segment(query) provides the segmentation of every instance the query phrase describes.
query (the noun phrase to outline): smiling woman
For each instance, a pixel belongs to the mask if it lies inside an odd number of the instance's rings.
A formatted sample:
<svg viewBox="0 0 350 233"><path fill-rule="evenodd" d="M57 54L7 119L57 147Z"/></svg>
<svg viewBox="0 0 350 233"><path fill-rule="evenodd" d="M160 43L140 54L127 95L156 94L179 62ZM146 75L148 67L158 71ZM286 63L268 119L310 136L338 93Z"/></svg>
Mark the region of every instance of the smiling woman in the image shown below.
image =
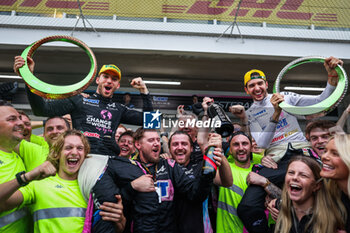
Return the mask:
<svg viewBox="0 0 350 233"><path fill-rule="evenodd" d="M350 202L349 198L350 194L350 187L349 183L350 181L349 177L350 163L349 153L350 149L350 135L344 134L337 134L332 138L330 139L326 146L326 152L322 156L323 167L321 173L320 173L322 177L330 179L330 181L328 184L328 189L331 193L333 200L341 197L341 201L343 205L339 205L342 212L347 212L347 218L345 226L345 230L350 233Z"/></svg>
<svg viewBox="0 0 350 233"><path fill-rule="evenodd" d="M337 232L338 229L343 229L344 225L344 221L334 202L325 186L325 181L320 177L321 165L312 158L303 156L297 156L291 160L288 166L282 196L281 210L278 217L275 230L275 233L296 233L303 232L312 233L318 233ZM326 213L333 213L331 214L324 214Z"/></svg>

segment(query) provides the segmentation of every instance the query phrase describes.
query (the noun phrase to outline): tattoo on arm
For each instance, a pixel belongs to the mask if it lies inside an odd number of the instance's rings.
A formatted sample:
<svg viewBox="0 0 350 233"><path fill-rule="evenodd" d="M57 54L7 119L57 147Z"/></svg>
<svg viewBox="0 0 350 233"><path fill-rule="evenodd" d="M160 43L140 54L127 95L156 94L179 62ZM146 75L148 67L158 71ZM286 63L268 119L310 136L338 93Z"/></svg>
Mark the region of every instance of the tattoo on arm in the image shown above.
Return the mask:
<svg viewBox="0 0 350 233"><path fill-rule="evenodd" d="M281 189L277 187L277 186L272 183L270 183L265 189L265 190L271 198L275 199L277 198L281 198L281 193L282 193Z"/></svg>

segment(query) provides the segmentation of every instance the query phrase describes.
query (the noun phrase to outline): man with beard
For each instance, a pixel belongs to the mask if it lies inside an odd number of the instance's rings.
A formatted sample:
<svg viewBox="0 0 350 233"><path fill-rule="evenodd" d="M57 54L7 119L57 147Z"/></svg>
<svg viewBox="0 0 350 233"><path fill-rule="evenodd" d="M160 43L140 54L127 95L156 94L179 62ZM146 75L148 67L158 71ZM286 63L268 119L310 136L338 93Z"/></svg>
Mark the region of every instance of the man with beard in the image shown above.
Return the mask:
<svg viewBox="0 0 350 233"><path fill-rule="evenodd" d="M153 178L153 182L148 185L152 186L156 186L156 192L151 192L151 199L142 201L146 203L142 207L135 205L133 211L134 232L177 232L177 228L175 218L175 210L174 195L180 193L187 196L188 199L194 201L194 200L203 202L207 197L210 191L211 184L214 177L211 175L201 175L194 179L188 175L186 171L178 164L174 160L168 159L166 160L159 157L160 151L160 138L156 130L139 128L135 133L135 146L139 151L138 161L144 173L149 175ZM221 163L221 157L215 162L219 167Z"/></svg>
<svg viewBox="0 0 350 233"><path fill-rule="evenodd" d="M197 162L202 159L203 152L202 151L200 146L197 141L198 129L194 124L194 126L188 123L189 122L196 121L198 120L197 116L192 113L187 113L185 114L180 116L178 120L180 121L178 122L184 122L184 124L179 124L179 126L177 130L187 133L191 138L191 139L193 142L193 149L191 155L191 160L194 160L192 161Z"/></svg>
<svg viewBox="0 0 350 233"><path fill-rule="evenodd" d="M237 131L232 134L229 141L230 145L230 149L229 157L227 158L231 169L233 180L233 185L230 187L220 187L219 192L217 215L217 219L216 232L221 233L232 232L236 233L243 232L243 223L237 215L237 207L241 200L244 193L248 186L247 179L248 175L251 171L254 164L252 157L252 142L248 135L241 131ZM268 193L272 194L276 187L267 180L266 178L254 173L255 174L250 175L252 183L263 186Z"/></svg>
<svg viewBox="0 0 350 233"><path fill-rule="evenodd" d="M91 153L95 154L112 155L119 154L119 147L113 142L117 127L121 123L139 125L143 125L143 113L129 108L124 105L114 101L112 97L114 92L120 87L121 73L120 69L116 66L111 64L102 66L96 79L97 88L95 93L91 96L86 98L80 94L69 98L58 100L51 100L47 101L31 92L26 88L29 101L35 115L44 116L58 116L70 114L72 119L73 128L81 131L88 137L91 148ZM143 101L143 111L153 111L151 99L147 87L141 78L139 77L132 80L130 85L139 90ZM19 56L15 56L14 71L19 74L17 70L25 64L24 59ZM34 67L34 61L28 57L28 66L33 73Z"/></svg>
<svg viewBox="0 0 350 233"><path fill-rule="evenodd" d="M196 232L201 233L206 232L210 232L212 228L208 213L208 201L189 200L186 196L187 195L179 194L175 195L176 211L176 215L178 230L178 232L185 233ZM201 171L203 164L203 159L197 163L193 162L190 158L193 147L193 142L191 138L187 133L181 131L177 131L169 138L169 148L172 158L179 164L183 166L185 173L194 179L201 175ZM229 165L225 157L223 156L221 147L222 141L221 136L217 134L211 134L208 144L216 147L214 154L221 158L221 166L216 174L214 181L216 185L228 187L232 186L232 178Z"/></svg>
<svg viewBox="0 0 350 233"><path fill-rule="evenodd" d="M199 119L195 114L188 112L183 111L183 105L178 106L178 114L180 114L178 121L184 123L178 123L178 129L175 129L174 132L177 130L185 132L190 136L193 142L193 149L191 155L191 159L195 164L202 161L204 151L202 151L206 146L209 130L209 128L204 128L198 129L195 124L190 123L195 122ZM201 102L203 112L202 121L209 120L207 112L210 103L214 102L213 98L208 97L204 97L202 103Z"/></svg>

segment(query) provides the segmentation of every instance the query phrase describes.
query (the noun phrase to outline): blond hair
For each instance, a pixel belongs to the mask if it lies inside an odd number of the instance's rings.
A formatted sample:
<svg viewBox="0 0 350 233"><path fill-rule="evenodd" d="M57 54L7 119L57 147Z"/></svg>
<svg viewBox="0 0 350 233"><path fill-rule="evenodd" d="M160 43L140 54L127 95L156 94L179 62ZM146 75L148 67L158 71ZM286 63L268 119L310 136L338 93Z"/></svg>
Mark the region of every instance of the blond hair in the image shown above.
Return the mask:
<svg viewBox="0 0 350 233"><path fill-rule="evenodd" d="M350 135L348 134L337 134L335 135L334 136L334 140L335 146L338 152L340 157L347 167L350 172L350 155L349 157L350 146ZM348 176L347 183L347 190L349 196L350 194L350 180ZM349 172L349 177L350 175L350 173Z"/></svg>
<svg viewBox="0 0 350 233"><path fill-rule="evenodd" d="M90 147L89 143L87 139L80 131L74 130L67 130L58 137L58 138L53 144L50 149L49 156L48 154L47 160L53 164L57 171L59 170L59 161L66 137L69 136L78 136L81 140L84 146L84 151L86 156L90 151Z"/></svg>

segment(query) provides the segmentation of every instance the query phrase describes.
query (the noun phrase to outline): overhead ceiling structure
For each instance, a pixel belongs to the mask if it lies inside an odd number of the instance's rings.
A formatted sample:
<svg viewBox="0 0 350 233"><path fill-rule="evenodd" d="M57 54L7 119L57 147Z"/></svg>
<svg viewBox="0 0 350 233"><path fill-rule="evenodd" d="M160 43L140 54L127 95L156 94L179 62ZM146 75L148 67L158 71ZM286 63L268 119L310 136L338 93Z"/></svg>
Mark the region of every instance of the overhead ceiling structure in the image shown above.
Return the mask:
<svg viewBox="0 0 350 233"><path fill-rule="evenodd" d="M61 34L68 35L72 34L90 46L96 55L99 67L103 64L116 64L122 71L121 90L132 92L129 83L132 78L140 76L147 80L181 82L178 86L152 84L148 85L152 92L188 95L245 95L243 84L243 74L251 69L260 69L264 71L271 87L282 68L291 61L299 57L311 55L335 56L343 58L345 70L350 74L350 26L349 21L350 4L346 1L334 1L331 8L325 8L325 2L312 0L296 1L262 1L250 0L236 1L230 0L210 1L178 0L179 4L170 5L163 1L120 1L85 1L81 7L85 21L76 6L67 0L58 1L44 0L38 2L18 0L20 4L8 3L0 6L0 75L14 75L12 68L14 56L20 54L25 47L37 40L47 36ZM89 68L88 58L80 49L62 43L40 47L34 57L36 62L35 75L44 80L56 84L66 84L85 77ZM290 86L325 87L327 77L322 64L306 64L295 69L283 79L282 84ZM0 82L7 82L9 78L0 78ZM95 89L94 84L89 89Z"/></svg>

